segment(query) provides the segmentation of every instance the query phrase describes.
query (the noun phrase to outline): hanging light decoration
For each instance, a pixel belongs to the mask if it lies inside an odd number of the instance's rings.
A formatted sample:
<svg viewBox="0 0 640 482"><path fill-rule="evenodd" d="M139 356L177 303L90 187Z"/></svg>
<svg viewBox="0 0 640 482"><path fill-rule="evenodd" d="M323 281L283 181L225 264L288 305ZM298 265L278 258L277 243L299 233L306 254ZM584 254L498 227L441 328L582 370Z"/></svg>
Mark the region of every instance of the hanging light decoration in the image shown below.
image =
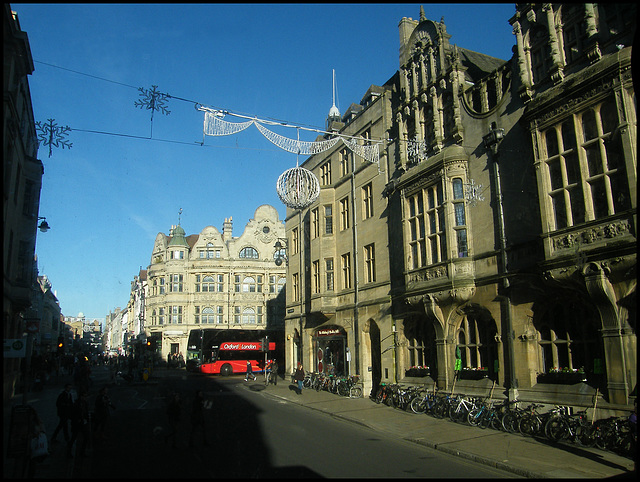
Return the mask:
<svg viewBox="0 0 640 482"><path fill-rule="evenodd" d="M303 209L309 206L318 198L320 191L320 187L318 179L312 172L299 166L297 157L296 167L289 169L282 174L278 179L276 187L279 198L287 207L294 209ZM299 136L299 129L298 132L298 145L300 145ZM298 154L301 149L298 148Z"/></svg>
<svg viewBox="0 0 640 482"><path fill-rule="evenodd" d="M316 176L310 171L302 167L297 166L294 168L289 169L279 176L277 183L277 192L280 199L286 206L295 209L302 209L308 207L318 198L320 190L319 182Z"/></svg>

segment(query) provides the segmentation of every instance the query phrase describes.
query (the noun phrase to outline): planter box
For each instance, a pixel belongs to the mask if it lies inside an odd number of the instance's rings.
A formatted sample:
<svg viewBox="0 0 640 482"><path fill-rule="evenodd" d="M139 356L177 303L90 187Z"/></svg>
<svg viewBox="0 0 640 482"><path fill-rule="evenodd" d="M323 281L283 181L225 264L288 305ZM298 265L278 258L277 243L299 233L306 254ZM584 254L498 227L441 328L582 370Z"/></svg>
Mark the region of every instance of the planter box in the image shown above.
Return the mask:
<svg viewBox="0 0 640 482"><path fill-rule="evenodd" d="M430 370L428 369L410 369L405 371L405 377L425 377L430 375Z"/></svg>
<svg viewBox="0 0 640 482"><path fill-rule="evenodd" d="M570 372L566 373L562 372L555 373L549 373L539 374L537 377L537 383L550 384L559 384L570 385L578 383L587 381L587 377L585 373L574 373Z"/></svg>
<svg viewBox="0 0 640 482"><path fill-rule="evenodd" d="M488 376L488 370L460 370L458 373L458 379L465 380L480 380Z"/></svg>

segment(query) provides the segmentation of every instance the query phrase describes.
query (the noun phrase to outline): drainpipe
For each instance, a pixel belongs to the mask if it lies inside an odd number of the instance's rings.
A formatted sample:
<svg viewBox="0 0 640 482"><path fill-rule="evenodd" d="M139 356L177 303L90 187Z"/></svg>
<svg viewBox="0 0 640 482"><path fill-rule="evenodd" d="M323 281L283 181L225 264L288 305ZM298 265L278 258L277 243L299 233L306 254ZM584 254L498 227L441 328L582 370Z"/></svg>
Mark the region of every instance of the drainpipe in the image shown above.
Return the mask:
<svg viewBox="0 0 640 482"><path fill-rule="evenodd" d="M355 160L355 153L351 153L352 161L351 185L352 203L353 244L354 256L353 258L354 278L354 327L355 357L356 375L360 375L360 366L359 349L360 341L358 305L359 301L358 251L357 226L355 180L355 171L356 167Z"/></svg>
<svg viewBox="0 0 640 482"><path fill-rule="evenodd" d="M506 244L507 244L504 218L503 197L501 186L498 151L499 145L504 136L504 129L497 127L493 121L489 133L483 137L484 146L492 152L491 156L495 188L495 205L497 209L497 222L500 257L499 272L501 280L498 290L501 306L503 342L506 346L506 358L505 363L507 372L506 377L509 401L518 398L518 382L515 375L515 334L513 328L512 309L510 297L508 290L510 285L508 277Z"/></svg>

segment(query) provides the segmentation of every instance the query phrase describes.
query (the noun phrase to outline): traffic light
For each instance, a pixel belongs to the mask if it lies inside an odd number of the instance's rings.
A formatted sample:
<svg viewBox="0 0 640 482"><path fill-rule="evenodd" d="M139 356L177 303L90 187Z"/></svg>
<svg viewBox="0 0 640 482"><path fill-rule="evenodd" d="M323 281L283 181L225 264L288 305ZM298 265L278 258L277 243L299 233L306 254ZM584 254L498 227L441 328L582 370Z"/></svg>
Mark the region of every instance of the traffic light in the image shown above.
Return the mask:
<svg viewBox="0 0 640 482"><path fill-rule="evenodd" d="M57 351L59 354L63 354L64 352L64 337L60 336L61 337L58 337Z"/></svg>
<svg viewBox="0 0 640 482"><path fill-rule="evenodd" d="M268 350L269 345L268 340L268 336L265 336L267 337L261 338L261 351L263 352L267 352Z"/></svg>

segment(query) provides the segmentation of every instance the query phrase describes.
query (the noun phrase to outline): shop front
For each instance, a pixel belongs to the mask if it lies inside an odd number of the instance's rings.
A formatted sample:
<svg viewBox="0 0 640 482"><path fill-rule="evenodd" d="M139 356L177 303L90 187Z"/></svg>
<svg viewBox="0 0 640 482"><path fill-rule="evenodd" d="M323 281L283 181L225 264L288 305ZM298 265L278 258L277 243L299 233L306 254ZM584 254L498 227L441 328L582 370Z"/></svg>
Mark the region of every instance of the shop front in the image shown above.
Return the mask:
<svg viewBox="0 0 640 482"><path fill-rule="evenodd" d="M342 327L336 326L326 326L316 330L313 336L314 354L314 371L339 376L349 375L350 369L350 359L346 333Z"/></svg>

